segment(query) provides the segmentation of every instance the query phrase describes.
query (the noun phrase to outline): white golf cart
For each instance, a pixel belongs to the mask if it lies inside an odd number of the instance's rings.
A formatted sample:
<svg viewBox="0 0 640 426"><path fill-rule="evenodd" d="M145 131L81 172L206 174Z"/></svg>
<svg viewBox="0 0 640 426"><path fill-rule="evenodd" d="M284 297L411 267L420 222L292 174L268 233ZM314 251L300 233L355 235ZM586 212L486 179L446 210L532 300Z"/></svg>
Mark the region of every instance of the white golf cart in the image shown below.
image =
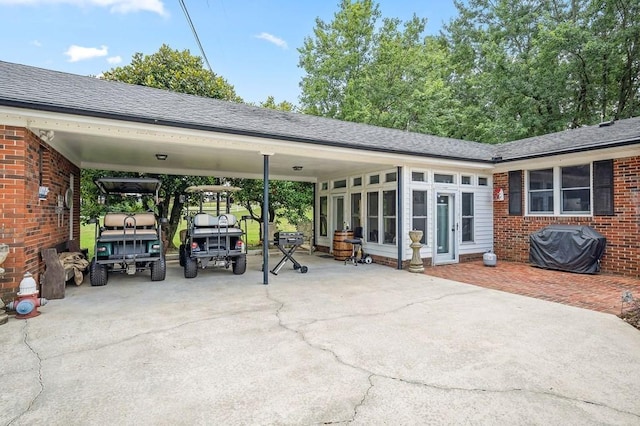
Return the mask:
<svg viewBox="0 0 640 426"><path fill-rule="evenodd" d="M217 267L232 268L233 274L238 275L244 274L246 270L246 233L242 229L236 216L230 213L231 194L241 188L221 185L199 185L188 187L185 192L186 216L187 228L180 233L179 261L184 270L185 279L197 277L198 269L204 269L208 267ZM198 202L198 207L190 212L190 204L194 201ZM205 204L215 204L215 208L205 209ZM221 214L220 209L224 201L225 212Z"/></svg>

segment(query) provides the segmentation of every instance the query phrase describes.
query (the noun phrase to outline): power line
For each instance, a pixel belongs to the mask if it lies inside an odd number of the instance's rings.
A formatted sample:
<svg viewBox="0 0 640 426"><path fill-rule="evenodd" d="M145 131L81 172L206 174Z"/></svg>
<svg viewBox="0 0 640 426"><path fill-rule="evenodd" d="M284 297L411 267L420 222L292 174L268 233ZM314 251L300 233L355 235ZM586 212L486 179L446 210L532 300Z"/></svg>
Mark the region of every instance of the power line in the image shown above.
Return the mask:
<svg viewBox="0 0 640 426"><path fill-rule="evenodd" d="M202 56L207 66L211 73L213 73L213 71L205 52L201 43L198 35L194 25L192 21L185 3L184 0L179 0L182 9L193 34Z"/></svg>

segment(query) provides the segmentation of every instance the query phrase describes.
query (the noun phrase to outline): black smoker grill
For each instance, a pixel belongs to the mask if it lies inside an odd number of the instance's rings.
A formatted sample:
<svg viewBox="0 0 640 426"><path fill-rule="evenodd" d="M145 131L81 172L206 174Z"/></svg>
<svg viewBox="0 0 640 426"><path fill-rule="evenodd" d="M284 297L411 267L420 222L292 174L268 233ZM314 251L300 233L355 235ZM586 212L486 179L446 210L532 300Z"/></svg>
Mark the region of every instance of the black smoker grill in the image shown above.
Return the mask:
<svg viewBox="0 0 640 426"><path fill-rule="evenodd" d="M274 268L270 272L277 276L279 271L286 262L288 260L292 261L294 270L298 270L302 273L306 273L309 269L305 266L301 265L293 258L293 254L298 247L303 243L303 232L277 232L274 236L274 245L276 245L283 254L282 258Z"/></svg>

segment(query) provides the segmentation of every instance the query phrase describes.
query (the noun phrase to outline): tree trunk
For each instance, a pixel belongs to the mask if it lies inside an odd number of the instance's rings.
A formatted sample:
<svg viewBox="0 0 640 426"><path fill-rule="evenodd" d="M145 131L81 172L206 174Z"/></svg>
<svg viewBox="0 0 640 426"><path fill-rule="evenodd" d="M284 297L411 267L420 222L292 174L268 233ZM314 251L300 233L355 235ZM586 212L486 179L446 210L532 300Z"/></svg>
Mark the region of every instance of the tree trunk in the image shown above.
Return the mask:
<svg viewBox="0 0 640 426"><path fill-rule="evenodd" d="M183 203L180 202L180 192L173 193L173 202L169 218L165 228L166 232L166 238L168 241L168 247L172 249L176 249L177 248L173 242L174 236L177 231L180 224L182 209L183 211ZM168 203L171 200L167 200Z"/></svg>

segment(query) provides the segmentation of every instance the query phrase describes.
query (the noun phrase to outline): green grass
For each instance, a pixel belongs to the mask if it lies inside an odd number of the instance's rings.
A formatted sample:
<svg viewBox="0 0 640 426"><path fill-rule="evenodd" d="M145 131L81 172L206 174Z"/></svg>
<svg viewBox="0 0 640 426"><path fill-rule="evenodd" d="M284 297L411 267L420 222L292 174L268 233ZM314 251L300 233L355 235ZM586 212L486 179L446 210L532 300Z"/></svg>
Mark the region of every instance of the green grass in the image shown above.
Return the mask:
<svg viewBox="0 0 640 426"><path fill-rule="evenodd" d="M95 247L95 224L88 224L86 225L81 225L80 234L80 247L89 249L89 259L93 258ZM258 222L253 220L246 221L247 244L248 248L255 248L260 246L260 227ZM173 243L177 248L180 244L179 234L181 229L186 229L186 222L182 220L173 239ZM286 230L293 230L296 228L283 219L281 219L277 229ZM236 208L231 211L239 220L242 216L250 214L246 209ZM205 205L205 210L215 212L213 205L209 206ZM239 224L244 232L246 223L242 221ZM99 222L102 223L102 217Z"/></svg>

